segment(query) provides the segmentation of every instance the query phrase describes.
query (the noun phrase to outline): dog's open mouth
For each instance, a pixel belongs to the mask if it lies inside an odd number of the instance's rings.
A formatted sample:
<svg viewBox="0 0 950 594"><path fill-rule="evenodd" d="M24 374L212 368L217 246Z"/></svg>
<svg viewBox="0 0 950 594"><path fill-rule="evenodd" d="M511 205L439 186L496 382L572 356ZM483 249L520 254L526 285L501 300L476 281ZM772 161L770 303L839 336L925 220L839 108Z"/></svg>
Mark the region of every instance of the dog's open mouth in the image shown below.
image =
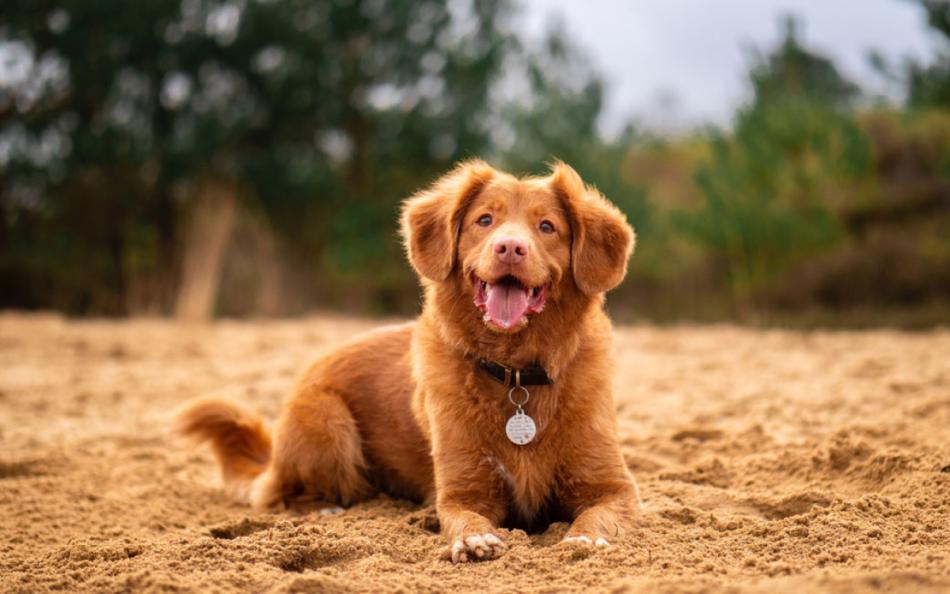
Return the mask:
<svg viewBox="0 0 950 594"><path fill-rule="evenodd" d="M528 288L518 279L509 274L494 281L486 281L473 274L472 278L475 289L474 303L484 314L483 318L485 322L503 330L511 329L527 324L529 314L540 313L544 308L548 284Z"/></svg>

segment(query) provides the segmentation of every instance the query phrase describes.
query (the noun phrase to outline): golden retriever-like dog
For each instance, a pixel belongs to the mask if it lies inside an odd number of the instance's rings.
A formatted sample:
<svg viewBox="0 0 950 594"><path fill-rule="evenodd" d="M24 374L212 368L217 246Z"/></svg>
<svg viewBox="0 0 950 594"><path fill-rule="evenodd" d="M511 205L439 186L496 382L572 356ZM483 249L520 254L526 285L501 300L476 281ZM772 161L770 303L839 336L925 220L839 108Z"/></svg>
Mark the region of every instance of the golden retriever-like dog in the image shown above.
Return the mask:
<svg viewBox="0 0 950 594"><path fill-rule="evenodd" d="M313 363L285 404L273 438L258 417L233 403L205 398L188 404L177 414L177 432L211 443L229 490L259 509L307 501L346 506L382 491L417 501L434 501L452 562L494 559L507 550L497 528L504 526L535 529L558 519L572 522L564 539L597 546L619 537L640 514L639 493L618 446L612 389L611 325L603 309L604 293L623 281L635 234L619 210L563 163L555 163L549 176L517 178L476 160L465 162L404 203L401 222L409 262L421 278L425 294L424 308L417 321L368 333Z"/></svg>

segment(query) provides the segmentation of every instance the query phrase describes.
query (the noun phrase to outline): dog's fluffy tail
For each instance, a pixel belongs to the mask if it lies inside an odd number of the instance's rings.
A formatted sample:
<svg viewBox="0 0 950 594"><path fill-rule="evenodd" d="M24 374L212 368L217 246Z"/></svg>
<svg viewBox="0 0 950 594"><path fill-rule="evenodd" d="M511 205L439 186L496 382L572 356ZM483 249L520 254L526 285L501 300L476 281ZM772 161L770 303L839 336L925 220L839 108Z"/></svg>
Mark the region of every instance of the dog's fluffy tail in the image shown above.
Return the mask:
<svg viewBox="0 0 950 594"><path fill-rule="evenodd" d="M201 442L209 441L219 464L226 488L236 497L246 501L254 478L266 470L270 459L272 446L271 435L260 416L235 403L218 398L202 398L187 403L176 413L173 429L176 434Z"/></svg>

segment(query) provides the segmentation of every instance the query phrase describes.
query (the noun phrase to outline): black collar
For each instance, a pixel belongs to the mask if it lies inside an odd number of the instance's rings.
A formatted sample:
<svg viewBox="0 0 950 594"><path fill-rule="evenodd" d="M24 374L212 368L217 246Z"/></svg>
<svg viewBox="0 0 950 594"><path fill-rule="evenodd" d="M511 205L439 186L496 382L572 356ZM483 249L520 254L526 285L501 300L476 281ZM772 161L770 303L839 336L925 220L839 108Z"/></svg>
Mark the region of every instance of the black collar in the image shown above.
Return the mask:
<svg viewBox="0 0 950 594"><path fill-rule="evenodd" d="M477 363L479 367L491 377L506 387L512 386L529 386L548 385L553 383L544 368L539 365L534 365L520 369L507 366L492 360L479 359Z"/></svg>

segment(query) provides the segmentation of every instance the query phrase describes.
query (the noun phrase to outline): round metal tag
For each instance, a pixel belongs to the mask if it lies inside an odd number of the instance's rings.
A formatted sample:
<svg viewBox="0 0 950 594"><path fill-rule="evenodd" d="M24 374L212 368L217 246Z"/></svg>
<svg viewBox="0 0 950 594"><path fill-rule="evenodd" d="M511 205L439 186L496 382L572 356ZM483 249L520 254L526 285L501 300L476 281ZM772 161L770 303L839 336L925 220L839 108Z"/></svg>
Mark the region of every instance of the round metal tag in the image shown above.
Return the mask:
<svg viewBox="0 0 950 594"><path fill-rule="evenodd" d="M536 434L536 425L533 419L522 411L518 411L515 415L509 418L506 425L506 433L509 440L518 445L525 445L532 441Z"/></svg>

